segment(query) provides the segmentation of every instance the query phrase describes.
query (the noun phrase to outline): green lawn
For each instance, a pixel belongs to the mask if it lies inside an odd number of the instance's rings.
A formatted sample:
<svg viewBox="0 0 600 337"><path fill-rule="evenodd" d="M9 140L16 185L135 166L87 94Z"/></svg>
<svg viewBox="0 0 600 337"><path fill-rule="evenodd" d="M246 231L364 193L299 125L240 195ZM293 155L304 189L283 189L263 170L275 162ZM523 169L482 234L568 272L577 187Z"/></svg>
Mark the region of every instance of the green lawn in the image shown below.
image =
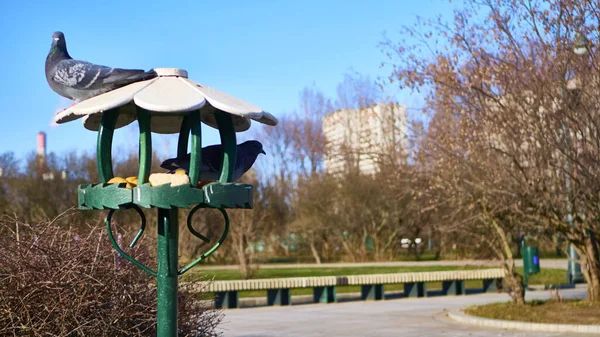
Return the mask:
<svg viewBox="0 0 600 337"><path fill-rule="evenodd" d="M467 314L477 316L495 319L542 323L569 324L600 324L600 305L594 304L584 300L567 300L560 302L555 300L543 301L536 300L528 302L523 306L515 306L509 303L495 303L487 305L470 307L464 310Z"/></svg>
<svg viewBox="0 0 600 337"><path fill-rule="evenodd" d="M408 266L406 267L352 267L330 268L286 268L260 269L257 274L257 278L278 278L299 277L322 276L342 276L366 274L400 273L409 272L445 271L475 269L485 269L485 267L469 266ZM188 276L184 277L184 281L193 281L199 279L200 275L217 280L231 280L242 279L240 272L237 270L222 270L200 269L195 273L192 273ZM530 284L561 284L565 282L566 278L566 271L557 269L542 269L541 273L530 277ZM340 293L355 292L360 292L360 286L340 286L336 288L336 292ZM240 297L261 297L265 296L265 291L244 291L240 293ZM482 280L470 280L465 282L465 288L482 288ZM308 295L312 294L312 288L306 288L302 289L292 289L292 295ZM384 285L386 291L403 291L403 284ZM431 282L427 284L427 290L432 290L441 289L441 282Z"/></svg>
<svg viewBox="0 0 600 337"><path fill-rule="evenodd" d="M529 276L529 285L556 285L565 284L567 281L567 270L563 269L549 269L541 268L540 273ZM523 270L522 266L517 268L519 274L523 275Z"/></svg>
<svg viewBox="0 0 600 337"><path fill-rule="evenodd" d="M485 267L467 266L429 266L417 267L410 266L406 267L362 267L318 268L267 268L258 270L257 279L272 278L306 277L317 276L342 276L366 274L378 274L391 273L414 272L439 271L464 270L469 269L485 269ZM242 279L241 273L237 270L223 270L197 269L198 272L208 277L213 277L217 280L231 280ZM191 278L195 276L192 273Z"/></svg>

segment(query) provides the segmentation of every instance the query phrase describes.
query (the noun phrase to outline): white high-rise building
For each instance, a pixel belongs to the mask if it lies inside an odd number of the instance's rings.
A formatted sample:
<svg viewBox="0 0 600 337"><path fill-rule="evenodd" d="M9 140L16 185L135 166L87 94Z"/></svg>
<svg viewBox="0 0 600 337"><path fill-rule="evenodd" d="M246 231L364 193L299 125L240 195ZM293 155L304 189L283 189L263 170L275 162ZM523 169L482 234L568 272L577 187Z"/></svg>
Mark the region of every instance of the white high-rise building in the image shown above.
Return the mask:
<svg viewBox="0 0 600 337"><path fill-rule="evenodd" d="M378 104L362 109L344 109L331 112L323 117L323 130L326 140L325 167L326 173L337 173L357 168L361 174L373 174L377 172L381 164L386 161L394 163L404 160L408 144L407 134L408 130L406 107L402 105L393 103L394 104Z"/></svg>

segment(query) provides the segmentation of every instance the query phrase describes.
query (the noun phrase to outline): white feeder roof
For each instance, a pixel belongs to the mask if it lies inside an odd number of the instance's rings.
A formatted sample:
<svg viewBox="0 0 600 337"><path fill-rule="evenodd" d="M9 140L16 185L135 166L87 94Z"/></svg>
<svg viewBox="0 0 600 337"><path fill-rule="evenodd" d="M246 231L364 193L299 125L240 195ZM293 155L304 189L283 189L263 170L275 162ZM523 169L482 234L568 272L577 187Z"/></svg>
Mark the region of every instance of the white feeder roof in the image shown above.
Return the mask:
<svg viewBox="0 0 600 337"><path fill-rule="evenodd" d="M226 112L232 115L235 130L239 132L247 130L250 126L252 120L265 124L274 126L278 123L277 119L272 115L256 106L227 94L188 79L186 70L171 68L156 68L159 77L147 81L137 82L78 103L58 113L54 119L57 124L69 122L83 117L83 124L86 129L97 131L104 111L116 108L121 110L115 127L119 128L127 125L136 120L137 116L135 105L149 111L152 116L151 123L152 132L167 134L179 132L183 118L188 112L200 110L202 122L217 129L214 113L219 110Z"/></svg>

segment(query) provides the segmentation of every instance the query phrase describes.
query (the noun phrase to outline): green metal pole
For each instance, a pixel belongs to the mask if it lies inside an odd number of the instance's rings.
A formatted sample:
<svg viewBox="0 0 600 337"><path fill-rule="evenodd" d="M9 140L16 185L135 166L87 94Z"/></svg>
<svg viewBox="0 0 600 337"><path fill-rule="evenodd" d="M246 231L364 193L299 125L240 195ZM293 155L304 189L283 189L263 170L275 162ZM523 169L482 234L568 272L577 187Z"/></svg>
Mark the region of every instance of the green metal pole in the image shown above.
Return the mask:
<svg viewBox="0 0 600 337"><path fill-rule="evenodd" d="M138 185L141 185L147 182L150 174L152 159L152 151L151 128L151 116L149 112L138 107L137 112L140 133L139 142L139 163L140 163L138 175Z"/></svg>
<svg viewBox="0 0 600 337"><path fill-rule="evenodd" d="M572 244L569 244L568 249L569 261L568 259L567 282L570 284L581 283L583 280L583 276L580 264L576 263L579 257ZM570 172L570 163L569 158L565 158L565 170L564 174L566 194L566 199L567 221L571 227L575 227L572 214L572 207L570 199L572 191L571 188L571 178L568 173ZM570 145L566 125L563 121L562 126L562 134L565 143L570 149ZM564 89L560 91L564 97Z"/></svg>
<svg viewBox="0 0 600 337"><path fill-rule="evenodd" d="M170 209L158 208L158 249L157 262L158 266L157 279L157 337L177 337L178 297L178 209L174 208Z"/></svg>
<svg viewBox="0 0 600 337"><path fill-rule="evenodd" d="M524 286L525 290L529 289L528 288L528 273L530 268L529 267L529 260L528 253L526 248L526 244L525 237L523 237L521 241L521 255L523 260Z"/></svg>
<svg viewBox="0 0 600 337"><path fill-rule="evenodd" d="M195 188L200 180L201 153L202 147L201 126L199 112L193 112L183 121L187 123L191 129L192 138L191 141L191 151L189 169L190 185ZM180 134L180 141L178 145L178 155L185 150L183 150L183 141L181 138L181 131ZM182 131L186 126L182 125ZM185 147L187 148L187 137Z"/></svg>
<svg viewBox="0 0 600 337"><path fill-rule="evenodd" d="M576 262L580 258L572 244L569 244L568 249L568 262L567 279L567 283L570 284L584 283L585 281L583 274L581 270L581 265ZM571 214L567 214L568 221L571 226L574 226L573 222L573 218ZM570 211L570 202L569 204L569 213Z"/></svg>
<svg viewBox="0 0 600 337"><path fill-rule="evenodd" d="M217 111L215 115L224 152L223 162L221 172L219 179L219 183L227 183L232 181L233 175L235 170L237 153L237 146L236 135L233 122L231 115L220 111Z"/></svg>
<svg viewBox="0 0 600 337"><path fill-rule="evenodd" d="M112 143L114 131L119 114L119 109L114 109L107 111L103 114L99 128L97 142L97 164L100 181L103 183L107 183L110 179L114 177L112 166Z"/></svg>
<svg viewBox="0 0 600 337"><path fill-rule="evenodd" d="M567 279L567 283L570 284L585 283L584 278L581 269L581 265L576 262L580 258L575 249L572 243L569 243L568 248L568 262ZM570 201L571 187L571 183L570 178L565 172L565 183L567 191L567 221L572 228L576 227L573 221L572 210L572 206ZM563 132L566 133L566 131L564 128L564 122L563 124ZM569 163L567 160L567 166Z"/></svg>

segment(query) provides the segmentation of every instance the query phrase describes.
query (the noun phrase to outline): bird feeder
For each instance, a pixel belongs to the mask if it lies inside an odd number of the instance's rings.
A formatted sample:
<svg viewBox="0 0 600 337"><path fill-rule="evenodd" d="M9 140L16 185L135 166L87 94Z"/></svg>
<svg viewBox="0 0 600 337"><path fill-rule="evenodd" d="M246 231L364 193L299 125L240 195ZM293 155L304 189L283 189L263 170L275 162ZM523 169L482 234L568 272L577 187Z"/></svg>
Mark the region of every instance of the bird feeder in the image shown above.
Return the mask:
<svg viewBox="0 0 600 337"><path fill-rule="evenodd" d="M83 210L109 210L105 223L109 240L118 253L133 264L157 279L157 336L177 336L178 278L213 253L225 240L229 227L229 220L226 209L237 208L253 208L252 186L232 182L236 158L236 132L247 131L252 120L269 125L276 125L278 119L254 105L188 79L186 70L170 68L154 69L159 76L153 79L135 83L83 101L58 113L55 118L56 123L64 123L81 118L85 128L97 132L97 165L100 183L78 185L78 209ZM111 226L111 218L117 210L134 208L141 218L141 227L129 246L134 248L145 230L146 220L141 208L156 208L158 213L157 262L156 271L140 262L124 251L115 240ZM192 228L192 218L198 209L211 208L219 210L223 217L224 229L220 239L209 249L186 266L178 270L178 208L191 208L187 218L187 227L191 235L208 244L210 240ZM149 181L152 152L151 132L162 134L179 133L177 157L186 156L189 141L191 145L189 184L174 186L170 184L152 186ZM114 176L111 153L114 130L137 121L139 126L139 159L138 184L132 188L124 184L108 184ZM201 122L218 129L224 150L219 181L197 188L201 176L200 170L202 145Z"/></svg>

